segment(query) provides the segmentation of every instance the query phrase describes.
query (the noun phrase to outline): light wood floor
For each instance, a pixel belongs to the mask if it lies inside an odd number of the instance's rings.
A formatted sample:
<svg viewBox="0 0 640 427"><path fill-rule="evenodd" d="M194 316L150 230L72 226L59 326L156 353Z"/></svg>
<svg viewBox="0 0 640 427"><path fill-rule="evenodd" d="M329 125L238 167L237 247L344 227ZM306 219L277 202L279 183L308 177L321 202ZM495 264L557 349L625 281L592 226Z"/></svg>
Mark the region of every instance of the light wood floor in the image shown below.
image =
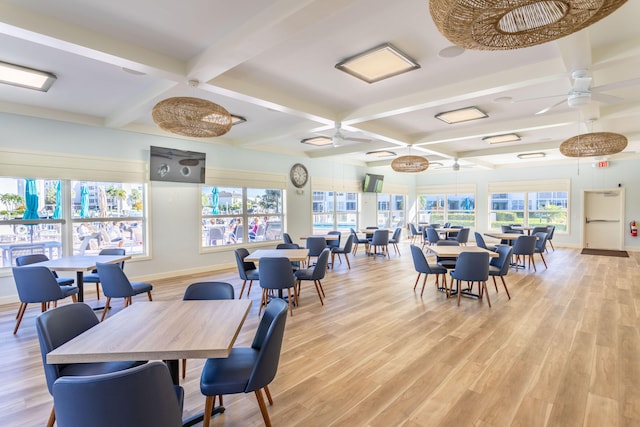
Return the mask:
<svg viewBox="0 0 640 427"><path fill-rule="evenodd" d="M278 374L270 387L275 405L268 408L274 426L604 426L640 426L640 253L627 258L580 255L578 250L559 248L545 256L550 269L546 270L537 256L538 271L511 271L506 279L513 299L509 301L501 287L498 294L490 286L492 309L482 302L464 298L460 307L435 290L430 276L423 298L412 290L416 276L407 243L401 245L402 256L368 258L360 252L353 260L350 272L344 263L328 273L323 283L326 294L325 305L321 307L312 283L303 283L300 305L288 319ZM34 324L39 308L34 305L28 309L17 336L12 335L18 304L0 307L0 426L42 426L46 421L52 404L45 383ZM254 394L225 396L226 413L211 420L214 426L260 426L262 421ZM232 282L238 295L240 282L234 270L207 276L184 277L153 283L155 300L179 299L188 284L205 278ZM186 381L185 416L201 411L205 402L198 389L202 361L190 360ZM260 289L256 283L250 295L254 303L237 344L248 346L255 332ZM95 294L89 293L87 302L95 302Z"/></svg>

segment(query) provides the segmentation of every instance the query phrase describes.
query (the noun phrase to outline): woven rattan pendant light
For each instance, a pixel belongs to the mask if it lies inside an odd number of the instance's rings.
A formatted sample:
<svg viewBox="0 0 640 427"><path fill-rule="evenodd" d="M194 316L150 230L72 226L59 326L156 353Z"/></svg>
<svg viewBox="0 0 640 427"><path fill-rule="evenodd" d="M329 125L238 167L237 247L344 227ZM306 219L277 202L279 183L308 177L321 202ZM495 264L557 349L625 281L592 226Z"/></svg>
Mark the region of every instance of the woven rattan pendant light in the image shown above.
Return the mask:
<svg viewBox="0 0 640 427"><path fill-rule="evenodd" d="M152 111L153 120L159 127L169 132L183 136L203 138L220 136L228 132L232 126L232 118L229 112L221 106L207 100L191 97L172 97L164 100L155 105ZM193 87L197 87L198 81L190 81L189 84Z"/></svg>
<svg viewBox="0 0 640 427"><path fill-rule="evenodd" d="M564 141L560 146L560 151L564 156L571 157L582 157L605 156L615 154L624 150L628 143L627 138L623 135L617 133L605 132L593 132L574 136Z"/></svg>
<svg viewBox="0 0 640 427"><path fill-rule="evenodd" d="M484 50L503 50L523 48L549 42L571 34L589 26L610 14L624 4L628 0L452 0L429 0L429 6L432 19L441 33L454 44L467 49Z"/></svg>
<svg viewBox="0 0 640 427"><path fill-rule="evenodd" d="M429 165L429 161L425 158L421 156L411 155L405 155L397 158L392 161L391 166L393 170L398 172L413 173L421 172L427 169Z"/></svg>

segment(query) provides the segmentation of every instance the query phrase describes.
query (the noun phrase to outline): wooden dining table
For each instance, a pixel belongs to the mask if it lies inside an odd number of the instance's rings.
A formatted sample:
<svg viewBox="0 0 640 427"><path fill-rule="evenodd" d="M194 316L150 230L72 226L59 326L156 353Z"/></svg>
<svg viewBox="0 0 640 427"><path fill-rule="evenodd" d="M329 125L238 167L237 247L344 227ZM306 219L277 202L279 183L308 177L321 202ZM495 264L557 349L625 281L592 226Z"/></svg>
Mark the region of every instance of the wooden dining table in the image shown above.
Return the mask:
<svg viewBox="0 0 640 427"><path fill-rule="evenodd" d="M435 245L433 246L426 246L425 249L432 254L438 257L457 257L463 252L485 252L489 253L489 258L495 258L500 257L498 253L476 246L439 246Z"/></svg>
<svg viewBox="0 0 640 427"><path fill-rule="evenodd" d="M292 261L299 261L303 262L306 261L308 254L308 249L258 249L243 259L248 262L259 262L261 258L268 258L285 257Z"/></svg>
<svg viewBox="0 0 640 427"><path fill-rule="evenodd" d="M334 241L339 240L341 236L338 234L328 234L326 235L318 235L304 236L300 237L300 240L305 240L310 237L323 237L328 241Z"/></svg>
<svg viewBox="0 0 640 427"><path fill-rule="evenodd" d="M76 284L78 288L78 293L77 298L78 302L84 302L84 272L94 270L97 263L107 263L112 264L117 263L131 259L131 255L75 255L31 264L28 266L44 266L54 271L76 271Z"/></svg>
<svg viewBox="0 0 640 427"><path fill-rule="evenodd" d="M137 302L81 334L47 354L46 359L50 364L82 363L139 360L164 360L169 368L174 384L179 384L178 359L211 358L224 358L228 357L249 311L251 306L251 299L242 300L188 300ZM190 426L202 422L202 414L184 421L183 426ZM214 413L224 412L224 407L216 407Z"/></svg>

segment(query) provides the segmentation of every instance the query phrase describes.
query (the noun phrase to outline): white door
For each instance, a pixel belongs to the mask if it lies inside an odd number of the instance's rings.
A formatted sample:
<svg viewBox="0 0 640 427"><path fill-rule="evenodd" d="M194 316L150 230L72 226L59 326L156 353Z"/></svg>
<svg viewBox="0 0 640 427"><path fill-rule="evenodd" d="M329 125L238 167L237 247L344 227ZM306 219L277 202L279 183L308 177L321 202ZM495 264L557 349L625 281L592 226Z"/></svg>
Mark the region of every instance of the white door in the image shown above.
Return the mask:
<svg viewBox="0 0 640 427"><path fill-rule="evenodd" d="M624 238L623 210L624 202L624 194L622 189L614 189L612 190L586 190L583 197L584 207L584 242L583 247L597 249L622 250Z"/></svg>

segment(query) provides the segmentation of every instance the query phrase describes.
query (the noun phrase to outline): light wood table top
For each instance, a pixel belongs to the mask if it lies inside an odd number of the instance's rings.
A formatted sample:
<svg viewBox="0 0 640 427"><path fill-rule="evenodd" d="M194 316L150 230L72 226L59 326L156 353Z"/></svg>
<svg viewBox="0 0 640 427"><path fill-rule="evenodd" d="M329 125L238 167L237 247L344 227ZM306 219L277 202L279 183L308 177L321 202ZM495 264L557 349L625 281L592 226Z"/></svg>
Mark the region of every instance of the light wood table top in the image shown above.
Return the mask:
<svg viewBox="0 0 640 427"><path fill-rule="evenodd" d="M308 254L308 249L260 249L255 251L246 257L245 256L245 261L252 262L259 262L261 258L268 258L285 257L292 261L306 261Z"/></svg>
<svg viewBox="0 0 640 427"><path fill-rule="evenodd" d="M495 258L500 257L498 253L482 248L475 246L426 246L426 250L436 256L441 257L457 257L463 252L487 252L490 258Z"/></svg>
<svg viewBox="0 0 640 427"><path fill-rule="evenodd" d="M179 300L171 301L137 302L95 326L49 353L47 357L47 363L71 363L137 360L159 360L193 358L223 358L228 357L251 306L251 300L186 301Z"/></svg>
<svg viewBox="0 0 640 427"><path fill-rule="evenodd" d="M536 227L530 226L511 226L511 229L521 231L525 231L528 233L526 234L531 234L531 231Z"/></svg>
<svg viewBox="0 0 640 427"><path fill-rule="evenodd" d="M521 236L524 236L524 234L514 233L500 233L498 232L494 233L490 232L488 233L484 233L485 236L491 237L502 240L514 241Z"/></svg>

